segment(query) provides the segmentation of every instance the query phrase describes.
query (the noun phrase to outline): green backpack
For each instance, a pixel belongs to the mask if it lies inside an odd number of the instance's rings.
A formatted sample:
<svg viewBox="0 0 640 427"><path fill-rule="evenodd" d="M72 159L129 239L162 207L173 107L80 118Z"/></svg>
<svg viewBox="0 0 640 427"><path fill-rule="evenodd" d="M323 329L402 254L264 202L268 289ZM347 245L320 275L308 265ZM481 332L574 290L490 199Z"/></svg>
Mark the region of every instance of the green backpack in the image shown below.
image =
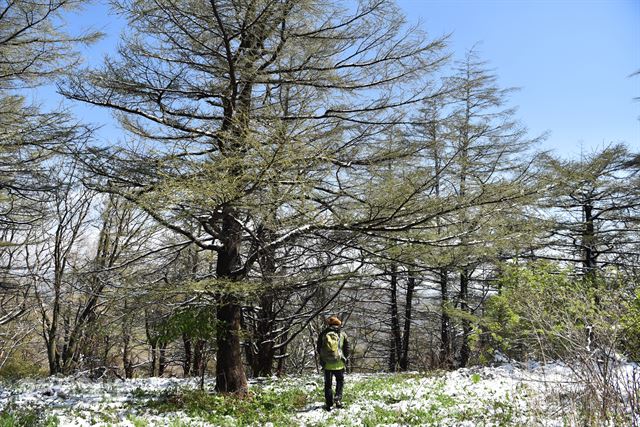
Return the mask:
<svg viewBox="0 0 640 427"><path fill-rule="evenodd" d="M342 338L340 333L335 331L330 331L325 333L323 337L320 352L320 356L323 361L328 362L338 362L342 360L342 356L341 341Z"/></svg>

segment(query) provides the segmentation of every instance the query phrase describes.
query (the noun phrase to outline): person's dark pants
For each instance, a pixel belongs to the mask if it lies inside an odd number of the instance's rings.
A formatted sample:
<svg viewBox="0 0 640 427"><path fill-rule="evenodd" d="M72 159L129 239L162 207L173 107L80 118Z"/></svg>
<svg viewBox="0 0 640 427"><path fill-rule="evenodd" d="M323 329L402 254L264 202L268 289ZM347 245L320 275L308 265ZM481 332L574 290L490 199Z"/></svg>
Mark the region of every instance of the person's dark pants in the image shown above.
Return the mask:
<svg viewBox="0 0 640 427"><path fill-rule="evenodd" d="M341 401L343 392L344 380L344 370L324 370L324 386L325 402L328 407L332 406L334 401ZM335 397L332 389L332 379L335 375L336 381L336 386Z"/></svg>

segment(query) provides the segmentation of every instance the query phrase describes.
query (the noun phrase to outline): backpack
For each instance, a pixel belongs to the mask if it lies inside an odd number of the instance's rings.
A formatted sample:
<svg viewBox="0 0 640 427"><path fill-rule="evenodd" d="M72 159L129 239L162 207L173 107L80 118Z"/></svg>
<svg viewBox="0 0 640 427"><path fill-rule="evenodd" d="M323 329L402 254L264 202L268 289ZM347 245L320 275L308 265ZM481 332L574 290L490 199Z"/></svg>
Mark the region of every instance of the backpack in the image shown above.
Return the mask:
<svg viewBox="0 0 640 427"><path fill-rule="evenodd" d="M331 330L323 335L320 352L320 356L323 361L328 362L337 362L342 360L342 353L341 344L342 338L340 333L336 331Z"/></svg>

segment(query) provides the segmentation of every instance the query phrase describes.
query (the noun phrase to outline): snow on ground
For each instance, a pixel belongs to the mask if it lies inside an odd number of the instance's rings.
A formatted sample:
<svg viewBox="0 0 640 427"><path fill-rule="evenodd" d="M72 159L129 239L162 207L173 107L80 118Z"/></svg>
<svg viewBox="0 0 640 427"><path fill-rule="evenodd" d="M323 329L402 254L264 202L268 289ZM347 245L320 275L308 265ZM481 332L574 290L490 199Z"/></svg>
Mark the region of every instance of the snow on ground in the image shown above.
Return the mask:
<svg viewBox="0 0 640 427"><path fill-rule="evenodd" d="M252 388L272 391L301 390L310 397L305 407L291 414L292 425L305 426L435 425L439 426L512 425L529 425L558 426L567 425L562 404L581 389L568 368L560 364L532 365L524 368L506 364L499 367L468 368L445 373L418 374L351 374L346 376L345 401L347 407L329 412L322 409L321 375L297 378L267 379L251 383ZM94 382L79 378L67 377L42 380L25 380L13 383L0 384L0 411L7 413L27 409L53 417L59 426L201 426L212 425L195 416L180 412L153 412L143 404L161 395L181 390L198 388L198 379L156 378ZM637 365L627 365L623 368L630 378L640 378L640 370ZM205 388L213 389L212 381L206 381ZM224 425L235 425L233 419L228 419ZM265 420L261 425L274 425Z"/></svg>
<svg viewBox="0 0 640 427"><path fill-rule="evenodd" d="M484 425L530 425L534 421L537 425L552 426L565 426L563 419L555 419L549 415L559 408L552 408L549 395L560 392L570 393L578 388L567 368L560 365L552 365L525 370L509 365L490 367L461 369L447 373L443 376L417 376L392 386L380 392L365 393L355 398L355 402L346 408L328 412L321 409L302 414L298 418L300 425L347 425L354 426L383 424L392 425L423 424L442 426L476 426L480 422ZM348 381L361 381L363 377L347 377ZM398 423L388 423L394 416L402 421ZM382 414L378 417L371 416L372 412ZM319 407L323 402L315 402Z"/></svg>
<svg viewBox="0 0 640 427"><path fill-rule="evenodd" d="M8 384L0 384L0 410L23 409L42 410L48 415L57 417L61 426L83 426L108 425L135 426L134 422L138 417L134 403L147 400L153 396L161 393L184 388L198 388L198 379L160 378L148 378L123 381L117 380L101 382L84 379L71 377L51 377L44 380L25 380ZM167 425L172 418L184 420L189 418L184 414L176 413L164 418L158 425ZM145 414L145 418L153 423L155 417Z"/></svg>

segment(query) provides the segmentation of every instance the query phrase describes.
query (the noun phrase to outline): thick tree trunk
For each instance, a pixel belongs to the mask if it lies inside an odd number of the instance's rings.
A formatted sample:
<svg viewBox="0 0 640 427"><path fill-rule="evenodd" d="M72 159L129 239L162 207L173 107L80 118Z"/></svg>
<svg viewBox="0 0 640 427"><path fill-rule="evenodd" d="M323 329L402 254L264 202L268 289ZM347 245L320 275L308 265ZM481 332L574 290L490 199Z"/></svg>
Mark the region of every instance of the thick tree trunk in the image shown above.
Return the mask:
<svg viewBox="0 0 640 427"><path fill-rule="evenodd" d="M227 393L246 394L248 387L242 359L240 340L241 307L235 296L229 295L224 295L219 305L217 311L217 318L219 326L217 337L216 387L216 392Z"/></svg>
<svg viewBox="0 0 640 427"><path fill-rule="evenodd" d="M216 317L218 322L217 337L216 392L244 395L248 392L247 380L243 365L240 338L242 315L241 305L236 296L223 292L219 297ZM244 81L241 86L236 80L235 71L233 68L229 70L233 78L229 81L230 97L224 100L222 131L228 131L231 137L227 143L230 150L241 149L248 132L251 112L253 81ZM220 235L223 248L217 251L216 275L218 279L236 280L241 279L244 273L236 272L241 263L242 226L238 223L236 210L231 206L227 205L222 208L222 229ZM265 34L257 34L253 31L260 29L255 27L240 36L240 50L244 51L245 69L251 71L260 42L259 37L265 37ZM255 15L255 5L249 2L250 6L246 16ZM229 175L242 176L242 170L232 170ZM229 56L228 61L236 61Z"/></svg>
<svg viewBox="0 0 640 427"><path fill-rule="evenodd" d="M228 57L229 65L229 97L223 98L223 120L221 131L229 133L230 137L221 151L228 149L232 152L236 149L240 151L248 135L251 113L254 82L249 78L241 83L237 79L234 62L238 61L243 63L243 69L248 71L253 69L262 38L268 36L260 31L260 26L254 26L246 31L241 32L238 49L244 53L241 58ZM244 395L249 391L243 364L240 340L242 313L240 303L235 295L222 293L219 297L216 317L218 322L217 335L216 392ZM222 209L222 225L220 235L223 248L217 251L216 275L218 279L237 280L242 278L243 273L235 272L241 264L242 227L238 222L236 209L226 204ZM249 2L246 17L254 16L256 12L256 3ZM229 172L231 176L240 177L243 172L239 169L234 169Z"/></svg>
<svg viewBox="0 0 640 427"><path fill-rule="evenodd" d="M218 299L218 304L216 312L217 328L216 391L222 393L234 393L242 395L246 394L248 390L247 380L243 365L240 339L241 327L241 306L237 297L231 293L222 293ZM218 279L237 280L235 271L240 264L240 250L242 230L235 218L235 210L226 206L223 210L223 225L222 229L223 243L223 249L218 252L216 271Z"/></svg>

